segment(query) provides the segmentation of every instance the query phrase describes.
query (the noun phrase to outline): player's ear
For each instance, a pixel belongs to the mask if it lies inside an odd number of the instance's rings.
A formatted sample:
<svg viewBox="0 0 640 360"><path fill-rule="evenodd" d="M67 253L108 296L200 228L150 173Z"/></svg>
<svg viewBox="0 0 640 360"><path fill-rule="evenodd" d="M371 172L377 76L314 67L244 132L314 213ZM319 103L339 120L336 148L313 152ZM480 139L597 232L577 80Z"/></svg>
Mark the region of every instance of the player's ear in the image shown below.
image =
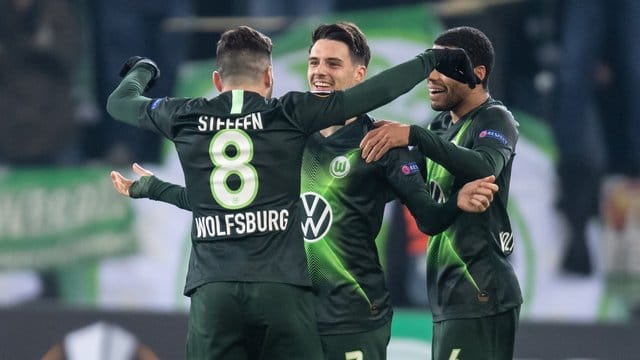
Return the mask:
<svg viewBox="0 0 640 360"><path fill-rule="evenodd" d="M222 92L222 81L220 73L218 71L214 71L212 75L212 79L214 84L216 88L219 92Z"/></svg>
<svg viewBox="0 0 640 360"><path fill-rule="evenodd" d="M483 65L479 65L474 68L474 73L479 81L481 82L484 81L484 80L486 76L486 67Z"/></svg>
<svg viewBox="0 0 640 360"><path fill-rule="evenodd" d="M272 66L269 66L264 70L263 75L263 82L264 86L268 89L272 88L273 84L273 75Z"/></svg>
<svg viewBox="0 0 640 360"><path fill-rule="evenodd" d="M361 82L365 79L366 75L367 69L364 65L357 65L356 71L355 74L355 79L357 82Z"/></svg>

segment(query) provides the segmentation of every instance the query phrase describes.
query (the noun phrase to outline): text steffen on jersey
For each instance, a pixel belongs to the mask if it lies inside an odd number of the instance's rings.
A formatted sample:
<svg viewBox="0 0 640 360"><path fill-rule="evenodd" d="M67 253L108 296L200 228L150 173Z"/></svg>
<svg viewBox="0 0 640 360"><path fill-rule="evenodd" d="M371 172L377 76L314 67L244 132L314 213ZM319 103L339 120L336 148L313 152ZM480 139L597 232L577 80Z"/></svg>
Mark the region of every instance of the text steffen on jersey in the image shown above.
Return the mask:
<svg viewBox="0 0 640 360"><path fill-rule="evenodd" d="M255 113L251 113L241 117L233 118L226 118L204 115L200 115L198 119L198 130L202 132L217 131L225 129L242 129L246 130L251 129L255 129L259 130L263 129L263 125L261 115L261 113L257 112Z"/></svg>

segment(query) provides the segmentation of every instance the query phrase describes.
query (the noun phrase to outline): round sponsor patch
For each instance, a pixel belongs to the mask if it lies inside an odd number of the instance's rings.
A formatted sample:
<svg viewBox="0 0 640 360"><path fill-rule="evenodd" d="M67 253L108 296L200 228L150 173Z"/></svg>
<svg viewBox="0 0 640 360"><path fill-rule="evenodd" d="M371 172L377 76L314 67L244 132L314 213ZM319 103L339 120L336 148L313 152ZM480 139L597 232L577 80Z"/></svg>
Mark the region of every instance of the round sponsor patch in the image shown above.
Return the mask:
<svg viewBox="0 0 640 360"><path fill-rule="evenodd" d="M410 175L416 173L418 173L420 170L416 162L409 162L411 163L403 164L400 169L402 174L405 175Z"/></svg>
<svg viewBox="0 0 640 360"><path fill-rule="evenodd" d="M350 169L350 163L348 158L344 156L338 156L332 160L330 164L330 173L333 177L338 178L343 178L349 173Z"/></svg>
<svg viewBox="0 0 640 360"><path fill-rule="evenodd" d="M488 129L481 131L478 136L481 138L491 138L496 140L502 144L506 146L508 142L506 137L499 131L491 129Z"/></svg>

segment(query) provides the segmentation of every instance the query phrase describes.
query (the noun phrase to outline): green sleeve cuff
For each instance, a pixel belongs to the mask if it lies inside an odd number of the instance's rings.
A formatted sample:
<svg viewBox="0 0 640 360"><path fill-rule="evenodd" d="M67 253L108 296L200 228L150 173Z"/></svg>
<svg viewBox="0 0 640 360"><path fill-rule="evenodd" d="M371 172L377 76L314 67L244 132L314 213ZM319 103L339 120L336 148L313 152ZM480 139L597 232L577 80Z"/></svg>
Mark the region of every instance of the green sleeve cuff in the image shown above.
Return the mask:
<svg viewBox="0 0 640 360"><path fill-rule="evenodd" d="M147 198L167 203L188 211L192 210L191 206L188 199L185 187L166 182L163 181L154 176L144 176L133 183L129 190L130 197L135 198Z"/></svg>

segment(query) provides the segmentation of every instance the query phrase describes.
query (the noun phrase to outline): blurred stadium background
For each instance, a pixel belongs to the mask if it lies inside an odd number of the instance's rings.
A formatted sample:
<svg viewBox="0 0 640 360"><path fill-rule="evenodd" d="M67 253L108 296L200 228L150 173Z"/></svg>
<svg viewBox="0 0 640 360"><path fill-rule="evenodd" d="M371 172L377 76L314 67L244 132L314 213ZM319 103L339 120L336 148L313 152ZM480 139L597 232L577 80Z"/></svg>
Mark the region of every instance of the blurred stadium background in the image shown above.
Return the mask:
<svg viewBox="0 0 640 360"><path fill-rule="evenodd" d="M137 1L135 6L118 1L62 0L2 0L0 19L0 245L0 359L64 359L104 359L183 359L188 301L181 295L189 248L190 214L172 207L146 200L131 201L118 195L112 188L108 172L114 168L130 174L131 161L138 161L164 179L183 184L179 163L169 143L131 133L129 128L114 128L103 113L102 93L111 91L118 83L110 57L122 63L129 55L144 55L158 60L169 89L157 95L214 96L210 78L217 38L226 28L247 23L274 37L275 96L289 90L306 90L306 59L311 31L318 23L345 20L357 23L367 35L373 54L370 76L427 48L441 29L466 24L480 28L493 40L497 56L490 93L511 108L520 124L521 137L512 177L510 207L517 244L512 258L525 296L516 348L516 359L637 359L640 349L636 334L640 331L640 185L630 171L607 171L596 194L599 206L587 222L585 234L592 271L567 271L560 264L571 230L557 205L559 197L558 152L551 124L556 107L559 58L563 57L561 33L565 0L452 0L448 1L372 0L317 1L313 4L295 1ZM378 241L396 306L389 356L391 360L427 359L430 352L431 319L425 300L423 253L427 240L409 231L400 206L391 203ZM372 114L376 117L426 125L432 114L422 86ZM609 1L607 6L616 7L619 1ZM563 119L578 124L581 119Z"/></svg>

